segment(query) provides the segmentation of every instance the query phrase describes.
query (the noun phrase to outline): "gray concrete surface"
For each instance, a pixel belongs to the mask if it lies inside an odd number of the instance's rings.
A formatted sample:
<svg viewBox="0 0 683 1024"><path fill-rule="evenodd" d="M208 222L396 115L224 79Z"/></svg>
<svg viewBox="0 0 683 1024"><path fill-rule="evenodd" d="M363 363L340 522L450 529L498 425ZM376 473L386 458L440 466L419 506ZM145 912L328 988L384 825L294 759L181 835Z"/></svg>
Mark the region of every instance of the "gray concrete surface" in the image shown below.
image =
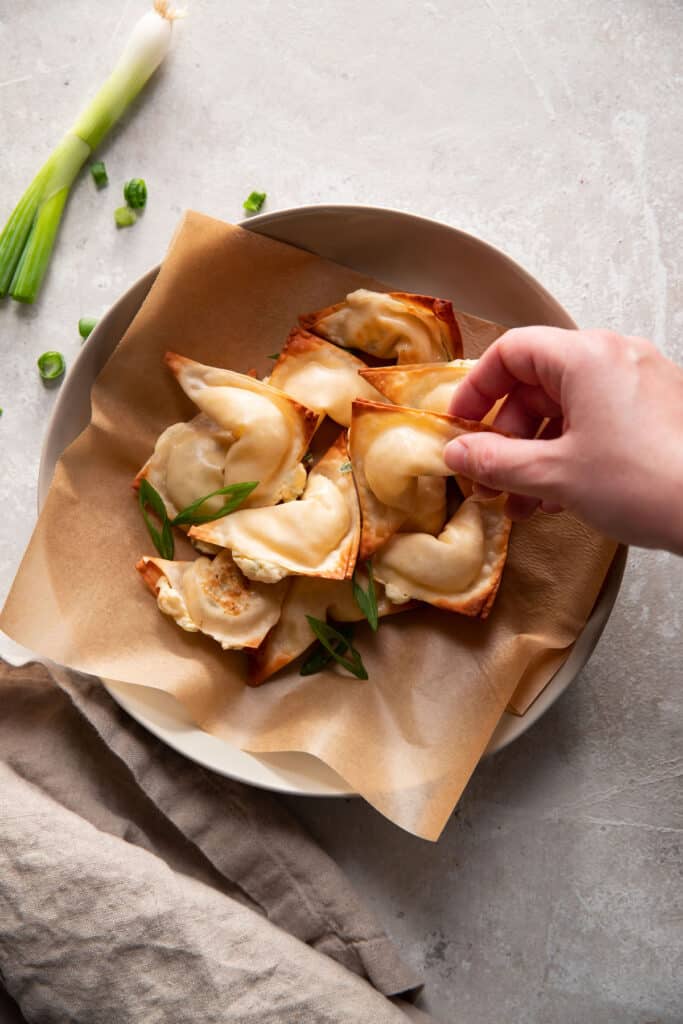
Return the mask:
<svg viewBox="0 0 683 1024"><path fill-rule="evenodd" d="M5 594L31 531L40 445L55 395L41 387L34 360L46 348L60 348L71 361L79 350L78 317L98 314L162 255L181 210L189 205L227 219L240 219L242 199L255 187L269 191L268 210L324 201L394 206L450 222L499 246L535 274L583 325L602 325L651 336L673 357L683 360L680 254L683 226L680 50L683 10L675 0L536 0L461 2L402 0L278 0L186 0L190 15L178 30L174 53L159 78L103 148L112 186L99 195L85 177L73 192L42 299L34 308L0 306L0 502L0 598ZM292 801L298 813L353 878L427 982L424 1002L444 1023L672 1024L683 1021L681 726L683 561L661 554L634 552L614 614L595 655L571 691L521 741L480 768L440 842L433 847L400 832L359 802ZM2 219L115 56L145 0L28 0L0 6L0 215ZM143 219L133 230L116 232L112 220L120 182L133 174L147 178L151 197Z"/></svg>

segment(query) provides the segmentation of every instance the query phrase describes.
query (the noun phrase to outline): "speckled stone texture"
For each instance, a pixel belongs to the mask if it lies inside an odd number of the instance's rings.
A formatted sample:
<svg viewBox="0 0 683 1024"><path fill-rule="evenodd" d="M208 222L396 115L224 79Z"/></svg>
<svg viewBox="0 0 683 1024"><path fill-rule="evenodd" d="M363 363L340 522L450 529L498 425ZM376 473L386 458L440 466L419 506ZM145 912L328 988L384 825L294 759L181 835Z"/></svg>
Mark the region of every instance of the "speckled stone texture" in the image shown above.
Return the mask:
<svg viewBox="0 0 683 1024"><path fill-rule="evenodd" d="M601 325L652 337L669 355L683 362L680 260L683 226L680 47L683 9L676 0L536 0L464 2L285 0L186 0L189 11L164 70L102 149L112 184L99 194L85 176L74 190L42 297L35 307L0 306L0 467L0 598L6 592L32 528L40 446L55 395L41 386L34 362L43 349L58 348L72 361L79 349L78 317L99 314L162 255L181 211L188 205L231 221L241 218L241 202L252 189L268 190L268 210L318 202L365 203L405 209L456 225L502 248L539 278L582 325ZM679 1024L683 1019L681 725L683 561L663 554L632 552L618 604L596 653L581 676L549 714L513 747L481 766L440 842L434 847L403 834L358 801L290 801L350 875L427 981L424 1004L447 1024L585 1024ZM116 55L145 0L27 0L0 6L0 216L2 220ZM116 232L112 216L124 179L146 177L150 204L136 228Z"/></svg>

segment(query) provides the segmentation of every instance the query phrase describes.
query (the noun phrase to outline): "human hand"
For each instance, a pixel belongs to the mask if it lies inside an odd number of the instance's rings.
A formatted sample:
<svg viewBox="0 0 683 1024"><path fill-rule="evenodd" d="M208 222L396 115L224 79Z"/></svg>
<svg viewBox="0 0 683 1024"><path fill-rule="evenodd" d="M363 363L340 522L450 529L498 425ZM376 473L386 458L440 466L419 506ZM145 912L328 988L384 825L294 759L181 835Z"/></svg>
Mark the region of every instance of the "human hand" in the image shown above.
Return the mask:
<svg viewBox="0 0 683 1024"><path fill-rule="evenodd" d="M625 543L668 549L683 555L683 369L663 357L649 341L636 337L623 337L605 330L574 331L543 327L530 327L508 330L486 352L455 393L449 412L475 421L483 418L498 398L509 395L495 420L495 427L513 437L484 432L464 435L446 445L446 465L487 489L509 492L508 513L513 519L526 519L539 506L548 513L566 508L606 534ZM535 438L545 418L549 420L541 438Z"/></svg>

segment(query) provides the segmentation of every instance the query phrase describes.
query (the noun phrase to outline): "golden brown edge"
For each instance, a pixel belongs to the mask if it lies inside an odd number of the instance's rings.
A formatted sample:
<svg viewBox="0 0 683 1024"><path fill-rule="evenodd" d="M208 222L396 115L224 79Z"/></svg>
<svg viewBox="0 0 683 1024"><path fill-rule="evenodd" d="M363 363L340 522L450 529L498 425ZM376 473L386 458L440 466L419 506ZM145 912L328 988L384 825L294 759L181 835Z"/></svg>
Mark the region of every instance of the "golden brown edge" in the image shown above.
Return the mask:
<svg viewBox="0 0 683 1024"><path fill-rule="evenodd" d="M373 509L371 503L376 500L366 483L365 478L357 458L354 454L354 424L358 424L361 417L376 413L384 415L405 414L418 418L436 419L458 427L464 432L496 432L491 426L442 413L402 406L377 403L362 399L354 399L352 406L350 453L356 485L362 516L359 560L366 560L399 529L400 525L385 535L378 533L372 524L378 517L379 513L377 509Z"/></svg>
<svg viewBox="0 0 683 1024"><path fill-rule="evenodd" d="M279 366L289 357L323 348L331 344L324 339L307 330L300 327L293 327L290 331L277 359L274 364L271 377L275 374Z"/></svg>
<svg viewBox="0 0 683 1024"><path fill-rule="evenodd" d="M361 416L374 412L378 412L385 415L390 414L402 413L421 418L438 419L461 428L464 432L484 432L503 433L488 425L445 413L441 413L394 404L388 404L373 402L369 400L360 398L353 401L352 410L351 437L353 437L353 415Z"/></svg>
<svg viewBox="0 0 683 1024"><path fill-rule="evenodd" d="M509 550L509 541L512 525L512 521L505 516L505 539L504 544L496 564L494 568L492 585L488 592L485 600L479 613L479 617L483 620L488 618L502 581L503 572L505 567Z"/></svg>
<svg viewBox="0 0 683 1024"><path fill-rule="evenodd" d="M292 656L281 654L269 661L266 658L268 635L278 627L277 622L264 639L258 649L248 652L247 686L257 687L270 680L278 672L304 655L317 640L313 635L309 644L304 650ZM419 606L421 602L411 600L401 604L397 604L379 614L383 618L407 611ZM359 618L361 625L363 620Z"/></svg>
<svg viewBox="0 0 683 1024"><path fill-rule="evenodd" d="M357 562L360 548L362 515L358 490L353 470L347 474L349 478L349 483L355 502L353 502L353 534L348 558L346 564L344 578L349 580L353 575ZM351 460L348 442L348 430L342 430L333 444L324 455L336 449L339 454L338 467Z"/></svg>
<svg viewBox="0 0 683 1024"><path fill-rule="evenodd" d="M307 314L299 315L298 319L300 325L305 331L315 333L314 327L318 325L320 321L337 312L345 306L347 300L345 300Z"/></svg>
<svg viewBox="0 0 683 1024"><path fill-rule="evenodd" d="M434 606L449 612L485 620L490 613L502 580L502 576L507 559L512 521L503 515L504 525L504 541L499 555L489 577L489 583L486 589L464 602L453 602L446 598L442 601L429 602Z"/></svg>
<svg viewBox="0 0 683 1024"><path fill-rule="evenodd" d="M369 367L358 371L360 376L378 391L395 404L400 404L395 397L396 391L400 391L405 384L406 379L420 378L438 374L440 369L459 371L452 374L454 383L459 379L465 377L470 368L451 367L449 363L417 363L415 364L397 364L385 366Z"/></svg>
<svg viewBox="0 0 683 1024"><path fill-rule="evenodd" d="M339 357L348 361L349 366L357 367L359 372L362 368L367 368L367 364L350 350L334 344L320 336L300 327L293 327L285 342L274 365L269 381L275 376L279 367L286 364L288 360L299 355L323 349L330 349ZM277 383L270 386L277 387Z"/></svg>
<svg viewBox="0 0 683 1024"><path fill-rule="evenodd" d="M349 452L361 513L361 527L358 559L366 562L399 528L404 518L397 517L395 510L390 510L377 500L368 486L358 457L354 452L354 424L357 426L361 417L377 410L395 410L404 407L390 406L357 398L352 404ZM388 532L380 533L376 528L376 523L380 515L380 505L386 518L390 515L397 521Z"/></svg>
<svg viewBox="0 0 683 1024"><path fill-rule="evenodd" d="M282 653L269 661L266 656L268 634L257 649L248 652L246 682L248 686L257 687L269 680L279 671L296 659L299 655L292 657ZM315 637L312 637L311 646L315 641Z"/></svg>
<svg viewBox="0 0 683 1024"><path fill-rule="evenodd" d="M152 594L156 597L158 588L158 582L164 575L162 571L157 565L143 557L136 563L135 568L140 574L144 583Z"/></svg>
<svg viewBox="0 0 683 1024"><path fill-rule="evenodd" d="M320 578L337 579L349 579L353 574L358 557L361 533L361 511L358 490L353 473L351 471L349 483L355 502L353 502L353 532L348 556L345 563L343 576L320 576ZM328 466L332 469L340 467L345 462L351 462L348 444L348 433L347 429L341 429L335 440L327 449L318 461L311 472L322 469L325 474Z"/></svg>
<svg viewBox="0 0 683 1024"><path fill-rule="evenodd" d="M390 292L391 296L402 300L408 304L431 311L435 317L446 325L451 344L450 351L452 359L463 357L463 343L462 336L451 301L434 297L404 292Z"/></svg>
<svg viewBox="0 0 683 1024"><path fill-rule="evenodd" d="M230 369L229 367L210 367L214 369L224 370L238 377L242 377L254 384L259 384L260 388L246 386L246 390L251 390L258 394L262 388L276 392L278 396L285 400L295 408L303 423L303 430L305 445L302 449L302 455L306 450L308 443L322 421L324 414L316 411L304 405L285 392L272 385L266 383L255 376ZM164 361L177 380L183 366L187 364L207 365L209 364L197 364L197 361L172 351L167 351L164 356Z"/></svg>

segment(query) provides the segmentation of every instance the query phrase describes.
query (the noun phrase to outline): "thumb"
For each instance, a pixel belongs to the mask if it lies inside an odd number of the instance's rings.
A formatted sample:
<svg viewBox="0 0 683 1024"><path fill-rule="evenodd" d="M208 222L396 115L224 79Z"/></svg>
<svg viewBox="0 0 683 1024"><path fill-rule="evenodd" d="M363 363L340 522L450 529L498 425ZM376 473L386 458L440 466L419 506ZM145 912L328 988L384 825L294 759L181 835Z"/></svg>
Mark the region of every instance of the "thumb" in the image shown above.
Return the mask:
<svg viewBox="0 0 683 1024"><path fill-rule="evenodd" d="M560 440L532 440L512 438L488 431L462 435L447 444L444 451L445 463L451 470L492 489L560 502L563 490L561 444Z"/></svg>

